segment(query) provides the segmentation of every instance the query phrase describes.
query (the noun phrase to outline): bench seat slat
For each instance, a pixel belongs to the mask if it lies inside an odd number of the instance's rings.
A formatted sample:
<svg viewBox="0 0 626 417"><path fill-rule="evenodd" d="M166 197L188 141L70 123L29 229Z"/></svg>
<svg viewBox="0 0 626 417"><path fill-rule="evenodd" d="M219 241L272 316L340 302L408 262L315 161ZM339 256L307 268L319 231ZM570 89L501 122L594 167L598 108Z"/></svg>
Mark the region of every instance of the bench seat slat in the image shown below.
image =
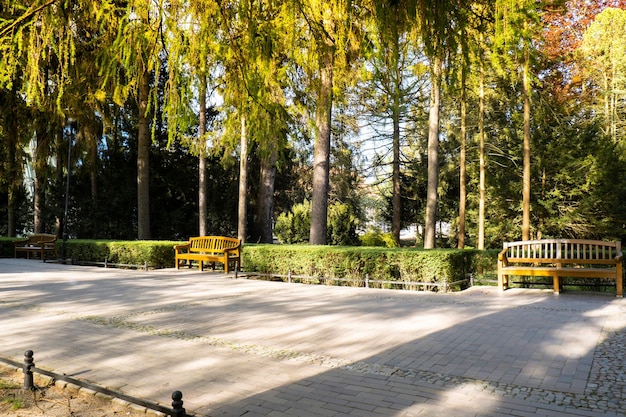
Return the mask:
<svg viewBox="0 0 626 417"><path fill-rule="evenodd" d="M582 259L569 259L547 258L508 258L508 262L523 263L529 263L552 264L579 264L583 265L587 264L592 265L616 265L616 259L602 259L598 260Z"/></svg>
<svg viewBox="0 0 626 417"><path fill-rule="evenodd" d="M503 267L504 274L505 273L523 276L549 276L572 277L601 278L615 278L616 268L566 268L544 267L520 266Z"/></svg>

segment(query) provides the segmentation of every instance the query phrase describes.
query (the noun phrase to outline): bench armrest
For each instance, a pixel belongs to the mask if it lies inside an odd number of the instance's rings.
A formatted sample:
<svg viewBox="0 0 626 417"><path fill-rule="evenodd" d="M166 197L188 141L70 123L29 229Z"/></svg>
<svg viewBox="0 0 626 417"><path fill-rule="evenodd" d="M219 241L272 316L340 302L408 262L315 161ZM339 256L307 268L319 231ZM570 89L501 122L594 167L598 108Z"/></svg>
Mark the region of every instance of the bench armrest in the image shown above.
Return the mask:
<svg viewBox="0 0 626 417"><path fill-rule="evenodd" d="M40 239L36 239L35 241L31 242L35 245L45 246L52 245L56 242L56 238L42 238Z"/></svg>
<svg viewBox="0 0 626 417"><path fill-rule="evenodd" d="M614 258L616 262L621 262L623 259L623 254L620 250L620 252L618 252L615 258Z"/></svg>
<svg viewBox="0 0 626 417"><path fill-rule="evenodd" d="M508 260L507 255L507 248L506 248L499 252L498 256L498 260L504 262Z"/></svg>
<svg viewBox="0 0 626 417"><path fill-rule="evenodd" d="M174 245L173 247L177 254L178 253L184 253L189 251L190 245L191 244L188 243L184 244Z"/></svg>
<svg viewBox="0 0 626 417"><path fill-rule="evenodd" d="M23 239L15 240L13 241L14 247L21 247L31 243L29 238L21 238Z"/></svg>
<svg viewBox="0 0 626 417"><path fill-rule="evenodd" d="M239 246L232 248L227 248L223 249L223 252L227 253L230 252L234 252L239 253L240 249L240 244Z"/></svg>

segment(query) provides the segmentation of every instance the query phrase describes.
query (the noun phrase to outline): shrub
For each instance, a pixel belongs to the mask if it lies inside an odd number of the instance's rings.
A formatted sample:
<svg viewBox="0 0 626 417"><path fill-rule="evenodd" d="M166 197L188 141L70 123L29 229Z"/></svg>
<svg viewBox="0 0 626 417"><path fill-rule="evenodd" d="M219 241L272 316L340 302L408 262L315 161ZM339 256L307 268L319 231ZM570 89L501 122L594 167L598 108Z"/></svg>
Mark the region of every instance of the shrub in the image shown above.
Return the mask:
<svg viewBox="0 0 626 417"><path fill-rule="evenodd" d="M327 240L330 245L342 245L347 246L352 245L356 245L360 242L356 233L358 221L353 209L350 205L343 203L335 203L329 206L327 236Z"/></svg>
<svg viewBox="0 0 626 417"><path fill-rule="evenodd" d="M305 200L303 203L294 205L289 213L282 213L278 216L274 230L274 233L280 242L289 244L304 243L308 242L311 222L311 206L309 201Z"/></svg>
<svg viewBox="0 0 626 417"><path fill-rule="evenodd" d="M359 237L360 242L362 246L372 246L392 248L399 247L399 242L396 241L392 233L384 233L379 229L375 229L370 231Z"/></svg>
<svg viewBox="0 0 626 417"><path fill-rule="evenodd" d="M308 243L311 224L311 204L306 199L303 203L294 205L289 213L281 213L278 217L274 229L274 233L277 237L280 243L289 244ZM358 222L357 218L352 207L347 204L341 203L335 203L329 206L328 215L327 242L332 245L355 245L359 243L358 237L356 233Z"/></svg>

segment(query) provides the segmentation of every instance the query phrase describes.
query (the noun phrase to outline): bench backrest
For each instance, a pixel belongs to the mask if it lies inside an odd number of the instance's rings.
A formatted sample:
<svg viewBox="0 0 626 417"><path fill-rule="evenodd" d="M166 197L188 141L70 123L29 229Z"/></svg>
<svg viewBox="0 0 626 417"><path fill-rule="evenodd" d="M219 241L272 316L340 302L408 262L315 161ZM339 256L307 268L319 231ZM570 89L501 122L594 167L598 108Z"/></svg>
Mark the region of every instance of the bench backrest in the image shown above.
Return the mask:
<svg viewBox="0 0 626 417"><path fill-rule="evenodd" d="M530 263L536 262L549 263L592 264L616 264L617 261L621 262L623 256L621 250L621 242L610 242L594 240L568 239L545 239L541 240L510 242L504 242L501 256L506 258L509 262Z"/></svg>
<svg viewBox="0 0 626 417"><path fill-rule="evenodd" d="M236 238L217 236L202 236L198 237L192 237L188 240L190 244L189 248L190 252L204 252L221 251L225 249L238 249L241 244L240 240Z"/></svg>
<svg viewBox="0 0 626 417"><path fill-rule="evenodd" d="M53 243L57 241L57 236L53 234L43 234L33 234L28 236L27 238L14 241L14 243L19 244L38 245L48 243Z"/></svg>

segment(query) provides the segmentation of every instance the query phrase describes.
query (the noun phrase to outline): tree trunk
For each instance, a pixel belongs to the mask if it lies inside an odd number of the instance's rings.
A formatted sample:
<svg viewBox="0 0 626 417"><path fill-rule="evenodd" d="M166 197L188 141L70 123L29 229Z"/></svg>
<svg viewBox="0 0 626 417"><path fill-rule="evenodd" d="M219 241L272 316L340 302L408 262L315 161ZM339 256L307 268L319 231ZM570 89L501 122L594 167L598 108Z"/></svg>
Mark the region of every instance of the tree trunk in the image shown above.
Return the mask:
<svg viewBox="0 0 626 417"><path fill-rule="evenodd" d="M479 91L479 176L479 208L478 231L478 239L477 246L479 250L484 250L485 224L485 132L484 128L485 110L485 96L484 81L485 75L483 57L481 57L480 68Z"/></svg>
<svg viewBox="0 0 626 417"><path fill-rule="evenodd" d="M325 49L320 59L320 84L317 105L316 121L317 133L314 149L313 184L311 212L310 245L322 245L327 243L327 224L329 181L329 168L332 102L333 70L333 64L334 56L333 47L325 44Z"/></svg>
<svg viewBox="0 0 626 417"><path fill-rule="evenodd" d="M257 215L257 221L259 222L260 240L261 243L273 243L273 201L276 171L276 164L277 156L276 147L273 145L271 150L266 157L262 158L261 164L260 179L259 201Z"/></svg>
<svg viewBox="0 0 626 417"><path fill-rule="evenodd" d="M67 156L69 152L69 148L64 152L66 137L70 137L66 133L67 126L65 125L59 127L59 131L55 139L55 151L57 168L55 171L55 181L58 190L63 190L67 191L67 181L64 181L64 168L67 167ZM56 229L56 233L59 237L63 236L65 223L64 219L65 215L65 192L58 194L57 202Z"/></svg>
<svg viewBox="0 0 626 417"><path fill-rule="evenodd" d="M522 228L522 240L530 240L530 212L531 206L530 202L531 194L531 171L530 126L530 57L527 49L524 53L523 76L523 166L523 205Z"/></svg>
<svg viewBox="0 0 626 417"><path fill-rule="evenodd" d="M425 224L424 239L424 249L431 249L435 247L436 235L436 214L438 182L438 146L439 124L440 90L440 86L442 70L442 62L440 58L436 57L433 61L433 65L431 77L431 96L429 114L428 158L428 173L427 194Z"/></svg>
<svg viewBox="0 0 626 417"><path fill-rule="evenodd" d="M238 208L238 237L243 244L247 238L247 189L248 177L248 142L246 126L246 119L244 114L242 113L241 118L240 157L239 189Z"/></svg>
<svg viewBox="0 0 626 417"><path fill-rule="evenodd" d="M94 127L92 126L88 131L89 138L90 168L90 174L91 196L92 201L95 205L98 199L98 168L99 164L98 149L98 132L93 131Z"/></svg>
<svg viewBox="0 0 626 417"><path fill-rule="evenodd" d="M393 154L392 169L392 185L393 189L392 204L392 233L396 242L400 242L401 221L402 211L401 185L400 172L400 140L401 89L402 71L400 67L400 50L398 30L395 24L392 27L394 41L392 47L392 51L395 75L393 78L394 93L392 107L393 136L392 141Z"/></svg>
<svg viewBox="0 0 626 417"><path fill-rule="evenodd" d="M199 235L204 236L208 235L207 215L208 215L207 196L207 183L206 150L206 137L205 139L206 129L206 77L202 75L199 80L199 127L198 131L199 153L199 180L198 197Z"/></svg>
<svg viewBox="0 0 626 417"><path fill-rule="evenodd" d="M16 198L20 183L22 179L20 175L21 172L20 165L17 160L17 152L19 141L19 130L17 122L18 118L14 111L15 106L11 106L12 115L6 119L7 129L7 163L8 185L7 227L7 233L8 237L15 237L17 228L15 212L16 212Z"/></svg>
<svg viewBox="0 0 626 417"><path fill-rule="evenodd" d="M137 199L138 204L137 209L138 239L150 239L150 206L149 183L149 155L151 136L149 125L149 120L147 112L149 95L149 73L146 68L141 71L138 93L139 95L138 106L139 110L138 131L137 176Z"/></svg>
<svg viewBox="0 0 626 417"><path fill-rule="evenodd" d="M45 195L47 179L47 160L49 148L49 134L47 122L42 114L40 114L37 121L36 144L34 167L34 193L33 197L34 209L34 233L45 233L44 209L45 205Z"/></svg>
<svg viewBox="0 0 626 417"><path fill-rule="evenodd" d="M400 170L400 104L398 79L396 77L396 83L395 94L392 111L393 131L392 147L393 149L392 174L392 185L393 189L392 206L392 233L394 238L398 243L400 240L401 220L402 208L401 191Z"/></svg>
<svg viewBox="0 0 626 417"><path fill-rule="evenodd" d="M466 128L467 108L466 79L466 71L464 67L461 71L461 92L460 115L461 119L460 136L460 149L459 172L459 217L458 240L458 248L463 249L465 245L465 229L466 207L466 146L467 126Z"/></svg>

